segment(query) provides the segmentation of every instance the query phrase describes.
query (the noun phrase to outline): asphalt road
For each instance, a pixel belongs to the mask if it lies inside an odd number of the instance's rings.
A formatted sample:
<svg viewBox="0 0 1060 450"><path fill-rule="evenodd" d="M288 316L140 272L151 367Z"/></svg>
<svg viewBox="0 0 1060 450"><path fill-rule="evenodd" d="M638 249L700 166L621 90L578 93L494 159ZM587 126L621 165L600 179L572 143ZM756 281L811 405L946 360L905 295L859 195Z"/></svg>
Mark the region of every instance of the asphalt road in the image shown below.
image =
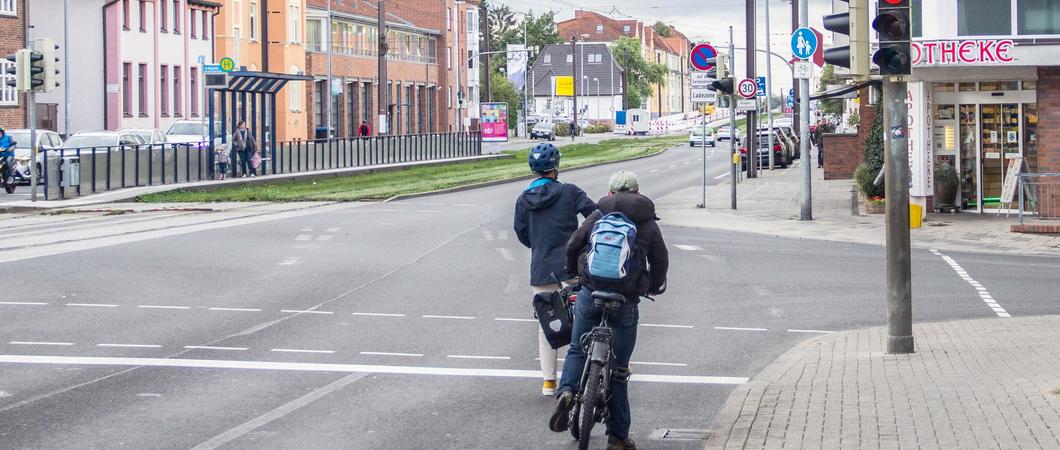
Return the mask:
<svg viewBox="0 0 1060 450"><path fill-rule="evenodd" d="M20 291L0 301L0 448L574 448L568 434L551 434L545 425L553 400L540 396L536 332L529 307L528 254L511 233L513 203L525 181L386 204L353 204L187 233L0 263ZM703 441L652 438L662 429L707 430L734 384L752 375L794 343L816 334L883 324L883 250L877 247L670 227L663 230L671 251L670 290L655 303L643 302L632 386L633 436L643 448L701 448ZM913 251L916 321L999 316L961 272L965 273L1011 316L1060 313L1056 299L1060 259ZM681 147L652 158L560 174L563 181L578 183L596 198L604 193L609 174L622 167L639 173L643 193L659 198L700 183L701 150ZM725 150L708 150L708 181L725 184Z"/></svg>

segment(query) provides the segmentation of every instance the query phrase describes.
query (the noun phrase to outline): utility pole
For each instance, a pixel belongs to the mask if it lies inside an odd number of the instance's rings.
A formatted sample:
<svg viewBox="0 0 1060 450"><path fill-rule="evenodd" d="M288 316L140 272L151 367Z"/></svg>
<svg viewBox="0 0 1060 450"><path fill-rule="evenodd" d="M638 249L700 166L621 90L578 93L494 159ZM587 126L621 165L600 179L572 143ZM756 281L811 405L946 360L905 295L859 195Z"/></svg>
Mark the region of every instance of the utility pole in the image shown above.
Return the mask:
<svg viewBox="0 0 1060 450"><path fill-rule="evenodd" d="M333 95L332 89L333 51L333 44L332 39L333 35L332 24L332 4L333 0L327 0L327 34L326 41L328 46L327 53L327 75L326 92L327 104L324 108L326 112L326 129L325 134L326 138L331 138L332 128L332 119ZM266 40L262 45L268 45ZM379 10L382 11L382 6Z"/></svg>
<svg viewBox="0 0 1060 450"><path fill-rule="evenodd" d="M886 213L886 242L887 316L888 332L887 353L912 353L914 349L912 330L911 291L911 269L909 192L908 135L907 129L908 111L905 101L907 96L907 82L895 81L885 75L883 83L884 138L886 146L885 173Z"/></svg>
<svg viewBox="0 0 1060 450"><path fill-rule="evenodd" d="M578 91L577 87L580 80L574 80L573 87L573 125L571 128L571 136L573 141L575 138L575 128L578 122ZM576 77L578 73L578 64L577 45L576 36L571 36L572 65L572 79Z"/></svg>
<svg viewBox="0 0 1060 450"><path fill-rule="evenodd" d="M64 109L64 133L68 139L72 134L70 130L70 84L69 80L70 74L69 66L70 56L69 47L70 49L69 30L69 0L64 0L64 18L63 49L64 79L63 83ZM28 18L24 19L28 22Z"/></svg>
<svg viewBox="0 0 1060 450"><path fill-rule="evenodd" d="M800 149L802 172L802 178L800 212L800 220L808 221L813 219L812 208L812 171L813 165L810 160L809 139L809 112L810 92L808 79L798 79L799 93L798 117L800 140ZM800 0L799 11L799 27L808 27L808 0Z"/></svg>
<svg viewBox="0 0 1060 450"><path fill-rule="evenodd" d="M521 114L522 132L524 137L529 135L529 131L526 129L527 109L527 104L529 100L527 96L527 76L529 72L529 60L530 52L527 43L527 18L524 14L523 21L523 47L524 51L523 84L523 97Z"/></svg>
<svg viewBox="0 0 1060 450"><path fill-rule="evenodd" d="M388 45L386 36L385 13L385 0L378 0L378 17L377 21L378 39L378 74L377 97L378 121L377 134L389 134L388 119L388 108L389 98L387 86L387 67L386 56L388 49Z"/></svg>
<svg viewBox="0 0 1060 450"><path fill-rule="evenodd" d="M772 150L774 145L772 103L772 84L771 59L769 53L773 49L771 48L770 19L770 0L765 0L765 21L766 43L767 48L766 57L766 101L767 117L769 132L768 136L769 160L769 169L774 171L775 163L775 156Z"/></svg>
<svg viewBox="0 0 1060 450"><path fill-rule="evenodd" d="M755 65L756 59L756 12L755 8L756 4L756 0L745 0L746 10L746 25L747 29L746 36L747 59L746 68L746 77L752 80L756 78L756 69ZM748 178L756 178L758 162L756 139L757 126L756 122L758 110L747 112L746 126L747 132L746 144L748 159Z"/></svg>
<svg viewBox="0 0 1060 450"><path fill-rule="evenodd" d="M735 93L729 95L729 106L730 112L729 116L730 122L730 165L731 169L730 176L731 200L731 210L737 210L737 191L736 184L740 169L738 160L739 156L735 142L736 129L735 120L736 112L735 99ZM735 48L733 30L731 25L729 28L730 35L729 50L729 61L730 73L735 73Z"/></svg>
<svg viewBox="0 0 1060 450"><path fill-rule="evenodd" d="M791 0L792 8L792 25L791 30L794 31L801 22L799 12L800 8L799 1ZM801 134L800 107L794 107L792 112L793 116L793 124L795 132ZM798 80L794 78L794 71L792 71L793 98L797 101L801 101L801 92ZM823 45L823 43L819 43L819 45ZM805 164L804 160L801 164ZM807 8L801 8L804 10Z"/></svg>
<svg viewBox="0 0 1060 450"><path fill-rule="evenodd" d="M482 46L485 50L483 54L483 64L485 73L484 78L485 98L487 102L492 102L492 95L490 85L490 62L489 58L490 50L490 34L488 14L489 12L487 2L484 0L480 6L480 11L482 27Z"/></svg>

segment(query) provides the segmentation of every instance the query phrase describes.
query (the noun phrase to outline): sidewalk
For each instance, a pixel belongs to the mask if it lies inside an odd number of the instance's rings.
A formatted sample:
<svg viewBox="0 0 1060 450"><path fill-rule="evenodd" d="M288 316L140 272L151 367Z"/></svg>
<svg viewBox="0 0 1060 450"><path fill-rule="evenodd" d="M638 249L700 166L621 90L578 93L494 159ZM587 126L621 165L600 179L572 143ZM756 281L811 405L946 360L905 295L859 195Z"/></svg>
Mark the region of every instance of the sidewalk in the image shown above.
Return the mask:
<svg viewBox="0 0 1060 450"><path fill-rule="evenodd" d="M915 324L916 353L909 355L884 355L885 328L850 331L809 339L784 354L748 383L733 391L719 416L707 448L808 448L1060 448L1060 344L1060 315L1009 319L987 319Z"/></svg>
<svg viewBox="0 0 1060 450"><path fill-rule="evenodd" d="M706 210L694 208L700 201L701 187L690 188L661 198L656 201L663 224L672 226L728 230L794 238L828 240L877 245L883 245L885 240L885 215L851 215L851 180L836 180L824 181L821 169L813 167L812 199L814 221L800 222L801 160L788 169L766 170L760 178L743 180L737 187L738 211L730 210L730 186L727 176L720 184L708 187ZM1060 235L1012 233L1009 226L1018 222L1015 216L970 213L942 214L929 213L921 228L910 230L913 247L965 251L983 251L1005 253L1060 255ZM815 152L809 161L816 162Z"/></svg>

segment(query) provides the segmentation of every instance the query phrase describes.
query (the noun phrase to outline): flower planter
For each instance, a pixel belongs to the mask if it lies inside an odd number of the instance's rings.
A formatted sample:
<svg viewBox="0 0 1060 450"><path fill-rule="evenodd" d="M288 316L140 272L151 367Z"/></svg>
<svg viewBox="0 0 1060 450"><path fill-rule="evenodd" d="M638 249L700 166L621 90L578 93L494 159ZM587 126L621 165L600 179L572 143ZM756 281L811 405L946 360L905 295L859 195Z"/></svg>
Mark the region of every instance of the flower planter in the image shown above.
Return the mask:
<svg viewBox="0 0 1060 450"><path fill-rule="evenodd" d="M860 193L859 197L862 208L863 214L886 214L886 207L885 203L876 205L862 193Z"/></svg>

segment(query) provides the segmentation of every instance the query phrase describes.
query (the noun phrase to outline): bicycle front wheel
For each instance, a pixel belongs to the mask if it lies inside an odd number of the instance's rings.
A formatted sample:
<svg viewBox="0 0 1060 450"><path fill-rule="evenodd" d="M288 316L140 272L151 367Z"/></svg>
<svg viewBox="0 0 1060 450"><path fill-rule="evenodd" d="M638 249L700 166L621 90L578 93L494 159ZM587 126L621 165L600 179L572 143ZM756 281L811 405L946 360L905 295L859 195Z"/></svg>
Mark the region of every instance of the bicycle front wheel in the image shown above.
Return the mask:
<svg viewBox="0 0 1060 450"><path fill-rule="evenodd" d="M604 400L601 393L602 381L602 364L597 362L591 362L585 386L583 386L581 411L579 420L580 420L578 443L578 450L587 450L589 443L592 428L594 426L599 409L604 407L603 402Z"/></svg>

